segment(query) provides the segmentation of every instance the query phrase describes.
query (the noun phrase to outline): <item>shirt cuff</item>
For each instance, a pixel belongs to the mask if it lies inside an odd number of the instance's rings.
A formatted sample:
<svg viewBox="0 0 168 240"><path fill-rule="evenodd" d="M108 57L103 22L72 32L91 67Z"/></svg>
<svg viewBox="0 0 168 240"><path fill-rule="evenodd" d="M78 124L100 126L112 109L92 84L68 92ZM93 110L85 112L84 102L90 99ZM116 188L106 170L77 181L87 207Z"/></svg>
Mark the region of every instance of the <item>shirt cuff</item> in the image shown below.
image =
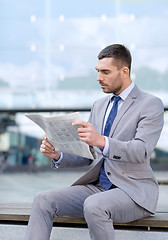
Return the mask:
<svg viewBox="0 0 168 240"><path fill-rule="evenodd" d="M61 163L61 162L63 158L63 154L62 151L59 159L60 160L55 160L53 157L52 161L56 168L58 168Z"/></svg>
<svg viewBox="0 0 168 240"><path fill-rule="evenodd" d="M107 157L109 156L109 141L108 137L104 136L105 138L105 146L103 150L103 155Z"/></svg>

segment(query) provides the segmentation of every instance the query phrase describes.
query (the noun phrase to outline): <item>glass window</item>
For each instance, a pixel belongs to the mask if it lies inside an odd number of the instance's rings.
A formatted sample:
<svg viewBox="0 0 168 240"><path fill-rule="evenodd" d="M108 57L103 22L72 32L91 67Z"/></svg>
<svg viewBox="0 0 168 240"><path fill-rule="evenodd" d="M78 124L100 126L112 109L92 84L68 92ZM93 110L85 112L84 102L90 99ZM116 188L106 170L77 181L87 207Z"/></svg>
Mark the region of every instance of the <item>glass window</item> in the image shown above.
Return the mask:
<svg viewBox="0 0 168 240"><path fill-rule="evenodd" d="M133 57L132 78L140 88L150 91L162 98L163 102L167 107L168 103L167 93L168 89L167 77L168 75L168 63L167 59L168 53L168 30L167 26L168 16L167 12L168 6L168 2L163 0L159 1L145 0L140 1L108 0L85 0L79 1L75 0L67 1L43 0L41 1L1 0L0 19L0 28L1 32L0 45L0 101L1 109L25 108L26 109L36 108L83 107L90 107L95 99L103 95L96 80L96 73L95 68L98 52L105 46L112 43L120 43L124 44L131 50Z"/></svg>

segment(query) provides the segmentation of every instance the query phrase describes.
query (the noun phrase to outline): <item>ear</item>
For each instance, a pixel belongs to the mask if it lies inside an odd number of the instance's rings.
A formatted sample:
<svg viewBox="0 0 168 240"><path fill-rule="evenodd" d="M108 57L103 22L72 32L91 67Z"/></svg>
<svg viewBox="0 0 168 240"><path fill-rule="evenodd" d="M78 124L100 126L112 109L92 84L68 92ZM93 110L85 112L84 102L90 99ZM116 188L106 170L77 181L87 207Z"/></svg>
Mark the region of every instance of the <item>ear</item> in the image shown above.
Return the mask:
<svg viewBox="0 0 168 240"><path fill-rule="evenodd" d="M121 69L122 75L123 78L127 78L129 75L129 68L125 66Z"/></svg>

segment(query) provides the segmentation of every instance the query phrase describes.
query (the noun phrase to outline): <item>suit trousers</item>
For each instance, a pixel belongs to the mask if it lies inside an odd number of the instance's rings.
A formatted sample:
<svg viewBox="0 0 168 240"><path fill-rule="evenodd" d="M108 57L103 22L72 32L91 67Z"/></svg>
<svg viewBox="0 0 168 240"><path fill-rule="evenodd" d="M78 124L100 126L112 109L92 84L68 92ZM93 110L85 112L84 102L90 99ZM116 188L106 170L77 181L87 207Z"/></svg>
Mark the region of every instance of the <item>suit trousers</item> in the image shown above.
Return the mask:
<svg viewBox="0 0 168 240"><path fill-rule="evenodd" d="M144 209L135 203L125 192L118 188L115 188L105 191L99 184L95 185L89 184L87 185L80 185L72 186L57 190L50 190L38 193L35 197L33 203L29 221L28 226L26 232L25 240L49 240L53 224L53 220L55 216L61 216L84 217L88 225L90 237L93 240L115 240L115 234L113 226L113 222L128 222L145 217L149 216L151 213Z"/></svg>

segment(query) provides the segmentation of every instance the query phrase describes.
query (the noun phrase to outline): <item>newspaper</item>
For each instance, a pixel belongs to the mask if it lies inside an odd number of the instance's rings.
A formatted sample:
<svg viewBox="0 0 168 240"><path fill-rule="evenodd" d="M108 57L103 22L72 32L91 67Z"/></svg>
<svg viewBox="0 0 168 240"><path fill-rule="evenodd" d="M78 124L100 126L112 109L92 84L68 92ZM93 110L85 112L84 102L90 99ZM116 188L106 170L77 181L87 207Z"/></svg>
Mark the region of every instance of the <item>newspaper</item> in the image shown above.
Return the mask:
<svg viewBox="0 0 168 240"><path fill-rule="evenodd" d="M59 151L84 157L91 159L96 159L96 153L93 147L92 147L85 143L81 141L78 135L77 130L78 126L72 126L72 123L78 120L80 120L80 114L77 112L73 112L75 113L68 114L61 116L48 117L37 114L25 114L26 118L27 117L43 129L47 137L49 142L55 147L55 151Z"/></svg>

